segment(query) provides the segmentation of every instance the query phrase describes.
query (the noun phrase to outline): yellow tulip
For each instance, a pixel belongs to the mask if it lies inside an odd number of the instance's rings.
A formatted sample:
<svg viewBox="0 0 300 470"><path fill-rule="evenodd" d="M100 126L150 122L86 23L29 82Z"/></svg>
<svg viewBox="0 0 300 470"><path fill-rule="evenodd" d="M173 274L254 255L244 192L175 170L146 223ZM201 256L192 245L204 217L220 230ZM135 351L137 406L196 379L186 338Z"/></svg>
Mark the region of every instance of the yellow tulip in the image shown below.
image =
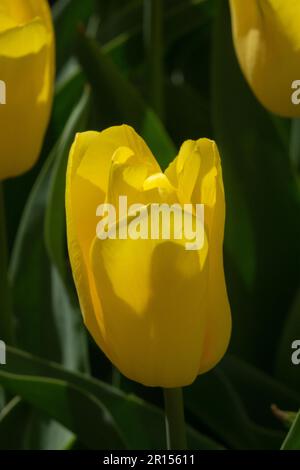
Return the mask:
<svg viewBox="0 0 300 470"><path fill-rule="evenodd" d="M2 95L6 104L0 104L0 180L21 174L29 169L37 161L50 114L53 94L54 66L54 36L50 10L47 0L0 0L0 76Z"/></svg>
<svg viewBox="0 0 300 470"><path fill-rule="evenodd" d="M127 377L148 386L177 387L191 384L198 375L214 367L224 354L228 345L231 329L231 318L224 277L222 250L225 213L224 193L220 160L216 144L209 140L187 141L183 144L177 157L163 174L151 151L131 127L124 125L109 128L101 132L86 132L77 135L69 156L66 190L66 203L68 246L72 269L85 324L96 342L116 367ZM205 204L205 238L203 248L192 251L186 251L183 240L143 239L99 239L96 235L96 210L100 203L116 203L119 196L127 196L129 202L147 205L151 203Z"/></svg>
<svg viewBox="0 0 300 470"><path fill-rule="evenodd" d="M276 114L288 117L300 117L300 107L294 104L291 99L293 92L292 85L294 81L300 79L300 31L299 27L300 17L300 0L230 0L234 45L241 68L251 88L258 99L267 109Z"/></svg>

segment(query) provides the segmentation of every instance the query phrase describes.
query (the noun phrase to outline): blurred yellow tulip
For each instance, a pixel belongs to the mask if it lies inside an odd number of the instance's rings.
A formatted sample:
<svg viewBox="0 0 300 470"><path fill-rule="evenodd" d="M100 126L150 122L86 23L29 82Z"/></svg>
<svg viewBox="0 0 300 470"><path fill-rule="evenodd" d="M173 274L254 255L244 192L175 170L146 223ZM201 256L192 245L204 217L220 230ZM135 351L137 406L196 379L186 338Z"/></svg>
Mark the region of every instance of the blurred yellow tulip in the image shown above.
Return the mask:
<svg viewBox="0 0 300 470"><path fill-rule="evenodd" d="M292 86L295 81L300 79L300 30L299 26L300 18L300 0L230 0L234 45L241 68L249 84L257 98L267 109L276 114L287 117L300 117L300 107L292 102L293 90Z"/></svg>
<svg viewBox="0 0 300 470"><path fill-rule="evenodd" d="M0 107L0 180L21 174L29 169L36 161L40 152L51 109L53 93L54 69L54 36L50 10L47 0L0 0L0 79L2 86L2 103Z"/></svg>
<svg viewBox="0 0 300 470"><path fill-rule="evenodd" d="M127 377L148 386L176 387L191 384L198 375L214 367L225 353L231 333L231 318L224 277L222 252L225 212L225 204L220 159L216 144L209 140L187 141L183 144L177 157L163 174L151 151L131 127L124 125L109 128L101 132L86 132L77 135L70 153L67 175L66 202L68 245L73 274L85 323L96 342L116 367ZM194 251L187 251L184 246L185 240L174 239L99 239L96 235L97 218L96 211L99 204L116 202L120 196L127 196L129 202L147 205L153 203L204 204L205 218L205 241L202 248Z"/></svg>

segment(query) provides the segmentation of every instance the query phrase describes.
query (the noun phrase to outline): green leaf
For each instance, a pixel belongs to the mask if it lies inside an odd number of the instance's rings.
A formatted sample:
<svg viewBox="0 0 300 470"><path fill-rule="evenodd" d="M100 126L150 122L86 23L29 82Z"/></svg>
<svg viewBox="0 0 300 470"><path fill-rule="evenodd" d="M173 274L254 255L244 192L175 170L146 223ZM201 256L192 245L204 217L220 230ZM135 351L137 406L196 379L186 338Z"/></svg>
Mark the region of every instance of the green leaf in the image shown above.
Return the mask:
<svg viewBox="0 0 300 470"><path fill-rule="evenodd" d="M93 12L94 8L94 0L60 0L55 3L53 10L53 16L56 36L57 40L56 45L57 69L59 70L63 66L74 51L74 44L77 32L78 25L82 24L86 24Z"/></svg>
<svg viewBox="0 0 300 470"><path fill-rule="evenodd" d="M1 411L4 407L6 402L5 397L4 389L1 386L0 389L0 413Z"/></svg>
<svg viewBox="0 0 300 470"><path fill-rule="evenodd" d="M74 440L74 436L66 428L59 426L55 421L51 421L40 413L32 409L30 405L24 401L19 397L14 397L6 406L0 414L0 449L3 450L60 450L62 445L66 442L70 442L71 436Z"/></svg>
<svg viewBox="0 0 300 470"><path fill-rule="evenodd" d="M215 27L213 63L213 117L216 140L220 148L223 170L227 211L225 238L225 269L234 325L231 347L233 351L255 365L271 372L278 342L281 336L287 308L290 304L297 288L300 275L300 200L295 176L288 162L288 151L270 116L253 95L244 78L237 61L233 47L228 2L219 1L220 8Z"/></svg>
<svg viewBox="0 0 300 470"><path fill-rule="evenodd" d="M50 134L52 142L55 142L59 139L73 109L80 100L83 94L85 83L84 77L80 70L79 66L74 64L70 66L67 65L63 70L59 80L57 81L54 101L51 119L48 132Z"/></svg>
<svg viewBox="0 0 300 470"><path fill-rule="evenodd" d="M0 326L1 336L0 340L13 345L15 340L14 327L14 319L12 307L11 290L8 275L8 258L7 227L3 184L0 180Z"/></svg>
<svg viewBox="0 0 300 470"><path fill-rule="evenodd" d="M80 101L72 113L55 150L55 161L53 167L50 184L46 211L45 228L46 244L49 255L53 263L57 268L63 280L67 279L67 267L68 265L66 251L66 233L65 210L65 185L67 165L70 149L75 137L76 133L86 129L89 101L89 93L85 92Z"/></svg>
<svg viewBox="0 0 300 470"><path fill-rule="evenodd" d="M20 450L26 448L26 440L28 421L30 417L31 413L30 407L18 397L15 397L4 407L0 413L0 450Z"/></svg>
<svg viewBox="0 0 300 470"><path fill-rule="evenodd" d="M29 354L17 350L9 347L7 354L7 364L0 371L3 370L7 373L33 376L48 377L59 381L63 381L73 386L81 389L93 396L103 404L112 415L126 441L126 446L131 449L159 449L165 447L165 431L164 414L160 409L147 403L133 395L128 395L120 390L100 381L78 373L68 371L56 364L38 359ZM188 429L189 448L208 449L220 449L223 447L212 440L189 428Z"/></svg>
<svg viewBox="0 0 300 470"><path fill-rule="evenodd" d="M11 263L11 274L13 285L15 315L17 319L17 341L26 349L40 355L61 361L65 361L66 351L66 337L68 344L73 334L76 334L77 339L76 343L84 345L84 338L75 329L69 328L66 335L59 318L71 314L74 322L78 321L72 310L61 311L61 306L52 302L52 273L42 235L43 231L45 204L46 206L50 173L53 162L53 154L48 158L28 200L18 233ZM32 415L30 428L31 432L28 438L28 444L36 437L33 448L39 448L36 440L47 442L47 446L54 447L54 443L50 439L51 435L60 440L62 446L65 438L67 443L70 438L70 433L66 434L64 429L55 422L40 420L38 416ZM81 368L84 360L86 348L78 349L77 345L68 365ZM73 363L80 356L80 362ZM59 340L63 334L62 342Z"/></svg>
<svg viewBox="0 0 300 470"><path fill-rule="evenodd" d="M101 50L95 41L81 34L79 39L78 50L79 58L84 71L91 85L95 98L95 103L100 129L113 125L125 123L133 126L139 134L141 134L163 167L166 167L169 162L173 159L176 153L175 149L169 137L160 121L151 109L146 106L138 92L126 79L112 62Z"/></svg>
<svg viewBox="0 0 300 470"><path fill-rule="evenodd" d="M175 5L173 1L171 3L170 8L166 10L165 31L165 47L169 48L177 42L184 42L185 37L195 31L205 27L206 24L212 19L214 12L214 8L213 3L205 0L184 0Z"/></svg>
<svg viewBox="0 0 300 470"><path fill-rule="evenodd" d="M293 424L290 429L282 445L281 450L300 450L300 411L299 411L295 419Z"/></svg>
<svg viewBox="0 0 300 470"><path fill-rule="evenodd" d="M191 426L187 425L187 433L188 449L191 450L214 450L212 451L221 450L226 450L224 446L220 444L208 437L199 432L193 428Z"/></svg>
<svg viewBox="0 0 300 470"><path fill-rule="evenodd" d="M282 433L259 425L253 422L248 415L242 402L231 383L222 371L218 369L214 369L208 373L200 376L191 386L186 388L184 392L185 406L187 411L196 419L230 448L237 449L278 449L282 440Z"/></svg>
<svg viewBox="0 0 300 470"><path fill-rule="evenodd" d="M293 167L298 174L299 174L300 170L300 119L293 119L292 121L291 130L290 151L290 156Z"/></svg>
<svg viewBox="0 0 300 470"><path fill-rule="evenodd" d="M18 375L3 372L1 368L0 373L0 382L12 392L18 394L27 401L56 420L76 434L85 445L92 449L120 449L124 448L123 440L112 417L105 407L93 396L81 389L61 380L50 379Z"/></svg>
<svg viewBox="0 0 300 470"><path fill-rule="evenodd" d="M300 405L300 399L298 394L288 388L282 383L279 382L275 379L241 359L233 355L227 354L218 367L227 377L238 393L250 417L259 424L266 426L282 428L280 424L271 411L271 405L276 404L282 409L297 409Z"/></svg>
<svg viewBox="0 0 300 470"><path fill-rule="evenodd" d="M177 146L180 147L183 142L188 139L192 139L197 140L201 137L212 137L213 133L210 118L210 113L209 104L194 88L187 84L175 85L170 81L168 81L165 88L166 104L166 126Z"/></svg>
<svg viewBox="0 0 300 470"><path fill-rule="evenodd" d="M31 414L27 424L26 449L33 450L63 450L68 442L72 439L74 439L74 434L64 426L49 418L48 414L38 410L37 408L31 407ZM23 399L22 403L26 403Z"/></svg>
<svg viewBox="0 0 300 470"><path fill-rule="evenodd" d="M272 411L274 415L280 422L285 428L290 429L290 428L294 421L297 415L297 412L285 410L280 409L277 405L273 404L272 407Z"/></svg>
<svg viewBox="0 0 300 470"><path fill-rule="evenodd" d="M56 163L54 160L60 147L57 145L48 159L33 189L29 199L19 228L11 262L11 276L13 284L13 293L15 314L17 319L17 333L18 343L23 348L40 356L61 362L70 368L86 370L87 362L86 338L77 304L57 277L55 268L51 266L42 235L44 226L45 211L48 203L49 189L51 182L51 172ZM84 111L85 97L71 116L69 121L72 125L68 124L66 128L70 131L69 139L75 136L71 134L76 118L80 123L81 115ZM70 352L70 344L74 346Z"/></svg>
<svg viewBox="0 0 300 470"><path fill-rule="evenodd" d="M182 0L178 3L173 0L164 6L164 41L163 46L166 50L195 30L204 25L212 18L213 14L211 3L204 0ZM143 2L140 0L134 0L127 3L124 7L114 11L108 20L104 22L99 32L99 39L101 44L109 45L109 42L118 44L122 37L129 37L132 46L135 44L140 59L142 59L143 46L142 41L143 11Z"/></svg>
<svg viewBox="0 0 300 470"><path fill-rule="evenodd" d="M8 234L9 248L11 249L13 245L22 215L26 201L46 159L57 142L66 123L75 106L81 98L83 92L84 82L83 74L80 71L79 67L73 66L66 66L56 85L52 114L41 154L35 166L27 173L17 178L13 178L5 181L5 192L6 206L14 209L7 211Z"/></svg>
<svg viewBox="0 0 300 470"><path fill-rule="evenodd" d="M18 344L25 349L46 357L59 359L60 348L58 343L53 322L51 295L51 274L49 268L49 263L42 235L44 211L47 201L50 173L53 162L54 151L46 162L40 175L33 188L25 209L18 231L10 265L15 316L17 320L17 336Z"/></svg>
<svg viewBox="0 0 300 470"><path fill-rule="evenodd" d="M46 162L32 190L19 227L11 260L10 271L12 282L15 313L17 320L17 337L18 343L21 347L38 355L63 363L66 367L87 371L88 367L86 334L82 324L82 320L78 304L63 283L56 267L51 265L43 237L46 210L52 171L55 166L55 157L58 148L57 144ZM56 448L57 442L62 446L70 440L70 433L56 423L36 415L31 418L31 432L30 445L34 448ZM82 101L77 106L81 110ZM70 122L74 119L71 113Z"/></svg>
<svg viewBox="0 0 300 470"><path fill-rule="evenodd" d="M129 31L141 29L143 6L143 0L128 0L125 5L118 0L112 0L109 2L103 2L102 0L98 0L100 17L101 22L101 26L99 29L99 33L98 38L101 44L104 44L116 38L116 36L125 34Z"/></svg>

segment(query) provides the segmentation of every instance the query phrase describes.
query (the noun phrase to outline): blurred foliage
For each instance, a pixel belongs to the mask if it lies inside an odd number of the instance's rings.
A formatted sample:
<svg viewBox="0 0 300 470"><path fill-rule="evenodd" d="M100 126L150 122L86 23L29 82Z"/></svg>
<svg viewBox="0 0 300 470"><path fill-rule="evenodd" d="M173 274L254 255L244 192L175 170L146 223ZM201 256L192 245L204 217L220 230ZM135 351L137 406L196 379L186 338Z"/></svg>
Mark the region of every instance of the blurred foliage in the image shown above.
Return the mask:
<svg viewBox="0 0 300 470"><path fill-rule="evenodd" d="M296 417L295 418L290 430L283 444L282 445L281 450L299 450L300 446L300 412L298 412Z"/></svg>
<svg viewBox="0 0 300 470"><path fill-rule="evenodd" d="M5 183L10 259L10 276L17 343L8 349L7 365L0 368L0 449L140 448L155 449L166 447L161 390L147 389L122 377L118 388L112 384L112 370L108 361L92 342L83 326L66 253L64 201L65 173L69 148L76 132L125 122L133 125L145 139L164 168L174 156L181 142L189 138L210 137L216 140L221 151L227 207L225 242L225 271L233 318L233 335L229 352L219 365L184 391L189 447L194 449L278 449L300 449L299 415L284 442L286 427L271 413L271 404L275 403L282 409L298 410L300 406L300 377L298 369L291 362L291 342L300 338L300 193L299 189L300 133L299 121L284 120L270 115L255 99L242 75L233 50L228 4L221 0L164 0L162 55L164 59L163 93L164 99L164 122L155 114L148 99L146 47L144 41L143 2L139 0L59 0L52 2L57 42L57 85L52 116L39 163L30 173Z"/></svg>

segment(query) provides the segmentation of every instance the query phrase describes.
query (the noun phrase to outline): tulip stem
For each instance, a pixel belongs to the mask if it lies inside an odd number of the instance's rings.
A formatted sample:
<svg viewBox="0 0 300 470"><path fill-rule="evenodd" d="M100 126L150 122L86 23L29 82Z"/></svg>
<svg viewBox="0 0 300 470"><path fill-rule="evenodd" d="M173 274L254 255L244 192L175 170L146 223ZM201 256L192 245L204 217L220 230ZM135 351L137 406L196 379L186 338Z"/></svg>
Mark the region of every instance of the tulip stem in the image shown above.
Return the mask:
<svg viewBox="0 0 300 470"><path fill-rule="evenodd" d="M165 407L166 423L167 450L183 450L187 449L186 432L185 428L184 407L182 388L165 388L164 392Z"/></svg>
<svg viewBox="0 0 300 470"><path fill-rule="evenodd" d="M6 225L5 210L4 197L3 184L0 180L0 335L1 335L0 339L10 344L14 343L12 308L10 288L8 278L8 251L7 246Z"/></svg>
<svg viewBox="0 0 300 470"><path fill-rule="evenodd" d="M144 0L144 38L146 61L146 76L148 96L150 104L159 117L163 120L164 116L164 94L163 49L163 0Z"/></svg>

